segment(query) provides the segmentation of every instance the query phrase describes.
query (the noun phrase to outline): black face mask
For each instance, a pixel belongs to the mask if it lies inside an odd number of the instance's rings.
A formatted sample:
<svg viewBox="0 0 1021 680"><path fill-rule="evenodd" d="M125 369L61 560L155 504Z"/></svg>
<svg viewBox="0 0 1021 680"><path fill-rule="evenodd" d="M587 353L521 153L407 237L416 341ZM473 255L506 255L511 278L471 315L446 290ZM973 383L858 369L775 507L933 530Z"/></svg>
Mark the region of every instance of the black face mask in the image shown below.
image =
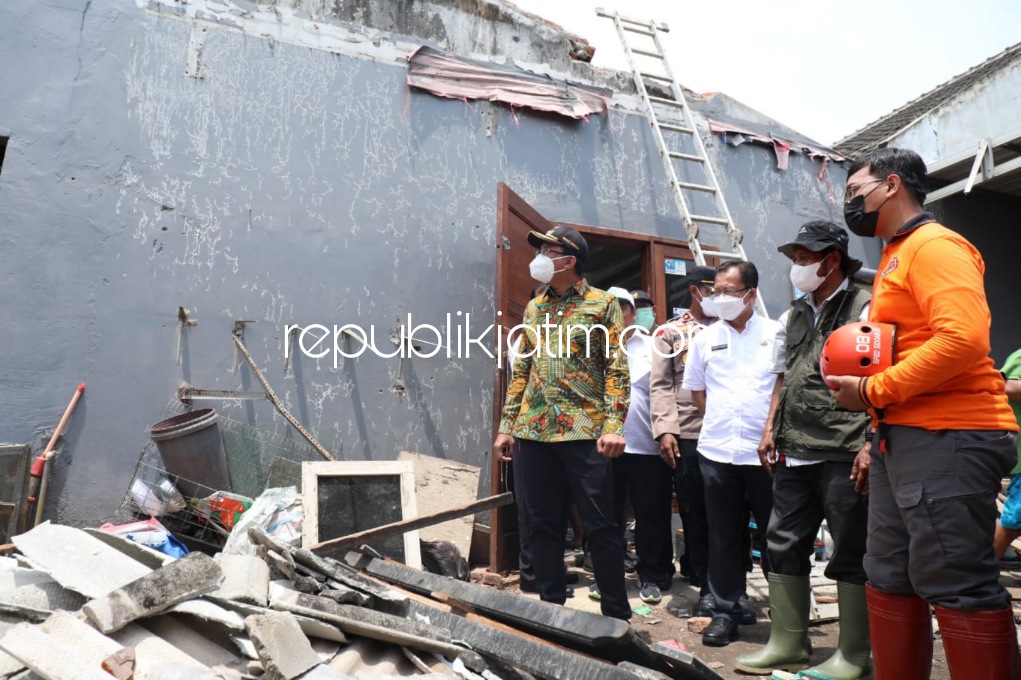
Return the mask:
<svg viewBox="0 0 1021 680"><path fill-rule="evenodd" d="M857 196L844 204L844 217L846 225L852 233L864 237L875 237L881 208L886 204L886 199L876 211L866 212L864 209L866 194Z"/></svg>

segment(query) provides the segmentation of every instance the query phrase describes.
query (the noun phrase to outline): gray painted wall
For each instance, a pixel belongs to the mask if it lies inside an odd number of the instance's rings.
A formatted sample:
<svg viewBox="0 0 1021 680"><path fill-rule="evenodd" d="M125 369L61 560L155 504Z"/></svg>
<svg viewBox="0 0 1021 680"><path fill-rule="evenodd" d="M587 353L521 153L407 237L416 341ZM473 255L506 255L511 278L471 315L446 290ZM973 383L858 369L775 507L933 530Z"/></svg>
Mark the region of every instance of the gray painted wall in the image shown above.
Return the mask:
<svg viewBox="0 0 1021 680"><path fill-rule="evenodd" d="M7 320L0 333L5 352L0 363L0 440L40 442L42 432L54 426L79 381L89 384L56 467L47 516L83 525L108 517L118 506L147 433L182 381L208 389L259 389L248 369L236 369L230 334L236 319L249 319L245 340L274 386L298 418L345 458L384 460L403 448L484 466L488 460L493 367L489 358L387 360L366 355L339 367L300 356L289 374L283 372L283 324L375 324L388 331L410 311L420 320L442 325L445 312L468 311L486 326L492 321L497 183L503 180L549 218L681 238L678 218L643 118L617 110L584 123L407 92L402 68L211 28L202 51L204 80L184 76L190 25L116 0L5 0L0 12L0 126L12 133L0 179L0 234L3 262L0 284ZM829 200L816 163L793 154L788 173L775 171L772 150L757 146L725 147L713 141L711 150L753 259L763 266L766 300L776 315L788 300L787 263L774 250L802 221L822 216L839 221L839 205ZM285 432L289 427L267 404L219 404L226 416ZM177 307L184 306L199 323L188 331L177 363ZM844 180L841 168L830 168L838 197Z"/></svg>

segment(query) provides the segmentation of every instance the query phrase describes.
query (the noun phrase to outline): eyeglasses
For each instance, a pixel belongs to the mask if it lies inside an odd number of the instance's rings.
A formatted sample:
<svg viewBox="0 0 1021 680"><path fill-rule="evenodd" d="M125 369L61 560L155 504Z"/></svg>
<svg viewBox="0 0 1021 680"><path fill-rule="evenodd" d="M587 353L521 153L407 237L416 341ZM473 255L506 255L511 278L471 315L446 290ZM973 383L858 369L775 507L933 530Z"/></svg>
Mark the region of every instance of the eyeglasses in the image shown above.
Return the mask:
<svg viewBox="0 0 1021 680"><path fill-rule="evenodd" d="M537 253L548 257L552 255L569 256L568 254L562 251L552 249L544 245Z"/></svg>
<svg viewBox="0 0 1021 680"><path fill-rule="evenodd" d="M850 202L864 186L885 181L884 179L873 179L867 181L849 185L846 187L844 196L845 202Z"/></svg>
<svg viewBox="0 0 1021 680"><path fill-rule="evenodd" d="M739 297L750 288L746 288L735 290L723 290L716 288L710 288L710 295L721 295L733 297Z"/></svg>

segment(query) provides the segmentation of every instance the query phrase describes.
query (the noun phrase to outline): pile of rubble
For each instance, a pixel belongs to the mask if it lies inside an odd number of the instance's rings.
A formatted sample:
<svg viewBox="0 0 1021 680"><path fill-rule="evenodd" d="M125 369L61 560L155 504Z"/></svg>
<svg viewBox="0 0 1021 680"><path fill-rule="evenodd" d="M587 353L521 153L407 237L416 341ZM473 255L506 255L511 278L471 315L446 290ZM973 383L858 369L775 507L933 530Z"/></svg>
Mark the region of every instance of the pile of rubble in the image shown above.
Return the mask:
<svg viewBox="0 0 1021 680"><path fill-rule="evenodd" d="M257 547L253 555L192 553L176 559L111 533L46 523L16 537L0 563L0 674L4 678L44 678L53 680L255 678L274 680L350 678L369 680L394 677L592 680L648 678L720 678L690 654L663 644L647 646L626 622L552 605L355 552L339 560L289 546L256 528L248 536Z"/></svg>

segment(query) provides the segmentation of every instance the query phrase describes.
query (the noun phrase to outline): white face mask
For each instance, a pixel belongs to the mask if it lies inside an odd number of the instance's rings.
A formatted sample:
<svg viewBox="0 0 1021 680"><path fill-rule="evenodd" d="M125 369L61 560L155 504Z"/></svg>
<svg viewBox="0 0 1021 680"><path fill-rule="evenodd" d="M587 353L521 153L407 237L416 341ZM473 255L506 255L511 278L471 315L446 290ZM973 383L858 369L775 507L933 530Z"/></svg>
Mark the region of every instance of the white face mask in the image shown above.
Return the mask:
<svg viewBox="0 0 1021 680"><path fill-rule="evenodd" d="M702 297L698 301L703 314L706 317L713 318L717 318L719 315L712 297Z"/></svg>
<svg viewBox="0 0 1021 680"><path fill-rule="evenodd" d="M746 294L739 298L721 294L717 295L712 298L713 305L717 316L724 321L732 321L742 314L747 306L744 298L748 295Z"/></svg>
<svg viewBox="0 0 1021 680"><path fill-rule="evenodd" d="M565 259L572 256L563 256L551 259L546 255L540 253L536 255L529 265L530 274L533 279L545 284L549 283L557 272L554 262L555 259Z"/></svg>
<svg viewBox="0 0 1021 680"><path fill-rule="evenodd" d="M827 272L824 276L819 276L817 273L822 261L806 265L793 265L790 272L790 279L795 288L807 294L816 291L831 272Z"/></svg>

